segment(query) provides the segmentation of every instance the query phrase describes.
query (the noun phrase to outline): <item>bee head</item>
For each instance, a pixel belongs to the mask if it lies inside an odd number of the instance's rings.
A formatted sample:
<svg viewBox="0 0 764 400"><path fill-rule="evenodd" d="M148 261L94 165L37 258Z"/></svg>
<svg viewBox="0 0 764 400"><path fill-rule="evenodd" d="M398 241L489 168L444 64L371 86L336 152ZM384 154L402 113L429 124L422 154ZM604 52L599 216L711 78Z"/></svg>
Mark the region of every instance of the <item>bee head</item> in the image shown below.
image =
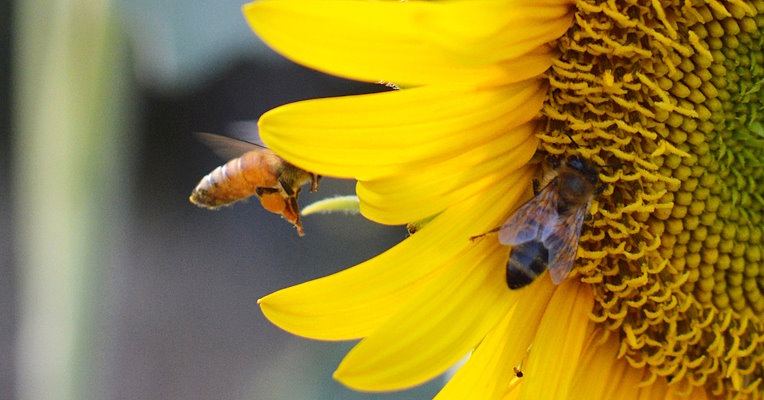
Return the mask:
<svg viewBox="0 0 764 400"><path fill-rule="evenodd" d="M588 161L584 159L579 156L572 156L567 159L567 166L581 173L590 183L595 184L598 182L598 169Z"/></svg>

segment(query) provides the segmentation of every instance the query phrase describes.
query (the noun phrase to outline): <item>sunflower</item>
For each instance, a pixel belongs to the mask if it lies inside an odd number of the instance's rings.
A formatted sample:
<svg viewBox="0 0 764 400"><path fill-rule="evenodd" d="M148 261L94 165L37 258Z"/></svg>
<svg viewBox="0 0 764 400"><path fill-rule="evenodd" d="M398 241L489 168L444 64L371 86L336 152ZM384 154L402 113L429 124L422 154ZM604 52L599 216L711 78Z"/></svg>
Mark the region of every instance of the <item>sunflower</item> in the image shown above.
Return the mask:
<svg viewBox="0 0 764 400"><path fill-rule="evenodd" d="M259 121L262 138L278 154L299 167L323 175L356 179L362 215L381 224L419 223L420 230L386 252L342 272L273 293L260 300L262 311L274 324L297 335L322 340L361 339L340 364L334 377L349 387L367 391L390 391L414 386L439 375L468 354L472 354L438 395L437 399L492 398L761 398L764 393L764 265L762 261L762 217L764 213L764 59L763 46L764 0L652 1L467 0L457 1L264 0L246 5L243 11L254 32L277 51L296 62L337 76L403 88L383 93L302 101L268 111ZM544 274L522 290L508 290L504 275L510 249L489 235L480 240L469 239L501 225L522 202L532 197L530 180L544 173L535 159L577 155L600 168L599 180L608 186L592 203L581 235L574 271L559 287Z"/></svg>

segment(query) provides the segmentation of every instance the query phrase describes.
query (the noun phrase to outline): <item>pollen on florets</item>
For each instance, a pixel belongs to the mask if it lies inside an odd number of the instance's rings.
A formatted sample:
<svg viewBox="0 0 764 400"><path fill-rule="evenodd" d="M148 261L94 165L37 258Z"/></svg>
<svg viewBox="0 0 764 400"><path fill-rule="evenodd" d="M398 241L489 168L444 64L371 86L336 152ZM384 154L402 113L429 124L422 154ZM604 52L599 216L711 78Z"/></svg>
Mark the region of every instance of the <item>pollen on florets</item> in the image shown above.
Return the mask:
<svg viewBox="0 0 764 400"><path fill-rule="evenodd" d="M609 186L592 207L593 217L582 233L577 263L580 280L594 287L596 303L591 319L621 336L620 357L625 357L632 366L651 370L650 381L662 377L688 391L702 385L714 396L733 397L750 393L757 398L764 394L764 271L762 229L764 214L764 39L764 0L750 1L682 1L666 2L634 1L612 2L578 1L574 26L556 44L561 55L548 73L550 89L543 113L547 128L541 136L540 152L557 155L578 153L601 167L600 179ZM578 145L570 145L569 133Z"/></svg>

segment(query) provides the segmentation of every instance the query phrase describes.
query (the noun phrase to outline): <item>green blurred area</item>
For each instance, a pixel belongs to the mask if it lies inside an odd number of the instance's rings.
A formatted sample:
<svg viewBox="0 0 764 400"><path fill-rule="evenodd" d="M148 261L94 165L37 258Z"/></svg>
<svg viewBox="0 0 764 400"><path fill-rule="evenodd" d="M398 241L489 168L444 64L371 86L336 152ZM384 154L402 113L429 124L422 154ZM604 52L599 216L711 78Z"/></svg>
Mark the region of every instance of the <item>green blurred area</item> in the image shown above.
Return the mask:
<svg viewBox="0 0 764 400"><path fill-rule="evenodd" d="M4 60L2 118L4 126L0 167L0 246L3 280L0 308L7 313L0 330L0 399L431 399L441 383L437 381L411 391L386 395L351 392L332 380L330 374L353 343L319 343L293 337L268 324L257 309L256 300L274 290L343 269L375 255L405 237L405 228L380 227L353 215L312 216L305 220L306 238L299 239L291 226L251 202L215 212L195 208L186 201L189 193L201 177L222 161L192 139L192 131L226 132L232 122L253 119L278 104L313 97L376 91L384 88L342 81L300 68L268 52L247 29L236 1L113 2L105 0L38 1L29 0L6 4L2 32ZM325 180L318 195L300 200L310 202L337 194L352 194L353 182Z"/></svg>
<svg viewBox="0 0 764 400"><path fill-rule="evenodd" d="M25 399L79 399L104 397L99 361L92 350L102 346L96 327L103 317L96 305L103 296L101 283L109 255L108 249L115 239L112 235L125 191L112 190L125 174L121 141L124 137L127 91L125 42L116 27L109 2L94 0L85 2L58 2L26 1L17 3L14 25L14 123L12 177L17 276L18 326L15 347L18 397Z"/></svg>

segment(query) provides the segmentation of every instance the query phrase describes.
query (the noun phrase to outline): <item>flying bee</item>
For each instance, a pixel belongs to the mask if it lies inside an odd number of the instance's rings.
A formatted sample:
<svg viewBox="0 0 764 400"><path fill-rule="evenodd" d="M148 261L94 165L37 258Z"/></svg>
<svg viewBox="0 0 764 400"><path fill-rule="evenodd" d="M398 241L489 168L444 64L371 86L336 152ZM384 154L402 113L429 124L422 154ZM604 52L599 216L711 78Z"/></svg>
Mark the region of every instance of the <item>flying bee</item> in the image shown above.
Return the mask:
<svg viewBox="0 0 764 400"><path fill-rule="evenodd" d="M596 194L601 193L605 187L597 187L598 179L598 169L582 158L575 156L568 158L562 166L557 159L552 160L553 172L547 177L548 183L539 191L539 181L534 180L534 197L522 205L498 230L499 243L513 247L506 267L506 280L510 289L518 289L529 284L548 268L553 284L560 284L568 275L574 262L583 224L592 200Z"/></svg>
<svg viewBox="0 0 764 400"><path fill-rule="evenodd" d="M213 134L205 133L198 133L198 138L219 154L231 160L218 167L201 179L189 198L193 204L210 209L216 209L256 195L265 209L274 213L280 214L296 228L300 236L304 235L297 199L303 185L309 182L312 193L318 190L319 175L303 170L287 162L265 147L257 144Z"/></svg>

